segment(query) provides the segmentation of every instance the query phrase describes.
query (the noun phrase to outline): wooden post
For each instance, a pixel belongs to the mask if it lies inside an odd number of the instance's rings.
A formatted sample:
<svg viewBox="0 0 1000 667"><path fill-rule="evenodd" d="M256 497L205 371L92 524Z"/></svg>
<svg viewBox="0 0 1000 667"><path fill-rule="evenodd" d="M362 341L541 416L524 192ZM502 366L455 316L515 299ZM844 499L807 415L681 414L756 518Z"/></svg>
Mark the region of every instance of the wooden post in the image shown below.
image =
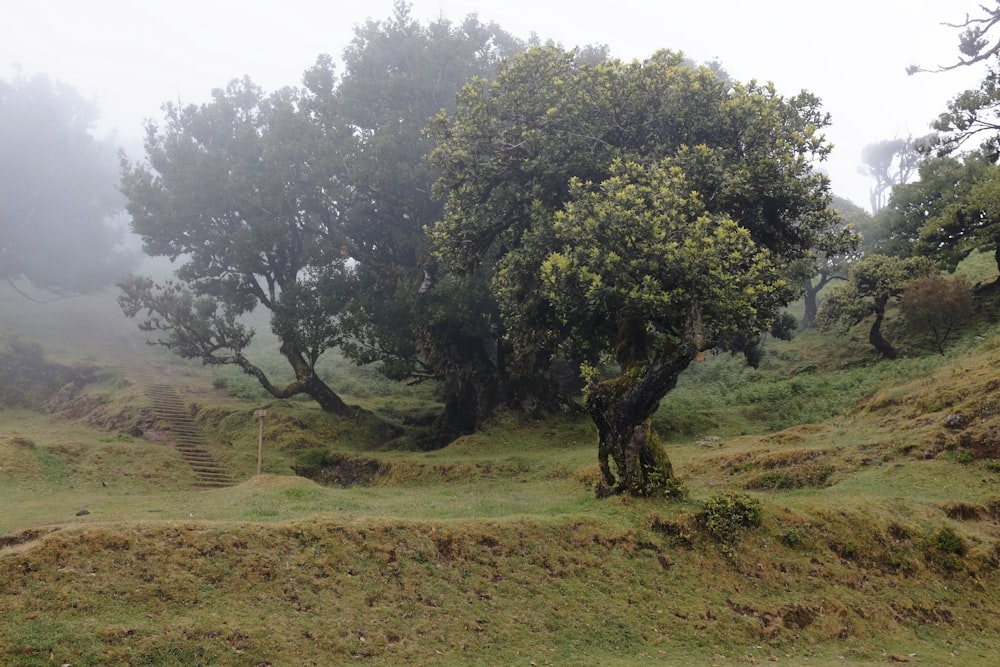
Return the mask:
<svg viewBox="0 0 1000 667"><path fill-rule="evenodd" d="M264 419L267 415L267 409L259 409L254 411L254 416L259 418L259 428L258 449L257 472L258 476L262 474L263 435L264 429Z"/></svg>

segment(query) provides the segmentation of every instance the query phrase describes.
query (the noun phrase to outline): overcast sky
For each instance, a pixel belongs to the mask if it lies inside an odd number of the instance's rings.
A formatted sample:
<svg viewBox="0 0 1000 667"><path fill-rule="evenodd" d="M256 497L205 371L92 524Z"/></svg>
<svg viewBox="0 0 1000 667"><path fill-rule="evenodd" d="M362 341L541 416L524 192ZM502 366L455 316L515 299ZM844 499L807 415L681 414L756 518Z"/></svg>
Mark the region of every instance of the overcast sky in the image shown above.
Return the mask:
<svg viewBox="0 0 1000 667"><path fill-rule="evenodd" d="M738 80L774 81L780 93L790 95L806 89L820 97L834 121L827 134L836 147L827 167L836 193L867 206L870 180L858 174L861 147L878 140L927 134L929 123L956 93L977 85L983 71L966 69L944 74L905 75L909 63L931 66L955 61L958 30L940 24L963 21L967 13L978 15L978 3L965 0L845 0L835 3L801 0L625 0L590 2L555 0L414 0L412 14L424 23L442 16L457 22L475 12L483 22L494 21L516 36L552 39L566 46L606 43L615 57L642 60L661 48L680 50L699 62L716 59ZM392 14L393 0L171 1L109 0L0 0L0 78L12 78L18 66L25 75L44 73L68 83L97 102L102 114L101 132L115 129L122 140L139 135L143 119L159 119L162 102L200 103L208 99L210 91L246 74L267 90L300 83L301 75L321 52L338 56L353 35L353 27L369 18L384 19Z"/></svg>

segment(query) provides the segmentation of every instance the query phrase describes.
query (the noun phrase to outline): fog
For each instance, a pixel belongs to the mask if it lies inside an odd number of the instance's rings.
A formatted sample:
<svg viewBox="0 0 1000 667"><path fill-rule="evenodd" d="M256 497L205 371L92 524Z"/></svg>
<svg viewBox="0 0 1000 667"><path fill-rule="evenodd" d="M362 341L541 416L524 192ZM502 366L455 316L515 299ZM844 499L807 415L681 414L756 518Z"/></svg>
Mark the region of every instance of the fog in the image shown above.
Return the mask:
<svg viewBox="0 0 1000 667"><path fill-rule="evenodd" d="M930 66L954 62L957 55L957 30L940 24L959 21L979 11L977 3L930 0L847 1L835 5L784 0L650 3L643 0L623 0L608 6L522 0L419 0L412 3L414 17L425 22L442 16L459 23L470 12L524 39L533 34L565 45L607 44L615 57L643 59L662 47L682 51L699 61L717 59L738 80L773 80L782 94L793 94L804 88L821 97L834 122L827 134L836 147L828 165L835 193L865 205L871 182L858 173L861 148L874 141L923 134L953 95L978 83L982 69L907 77L905 67L913 63ZM227 0L215 2L136 3L125 0L104 0L94 3L53 0L43 3L7 2L0 28L0 78L9 78L18 66L27 74L43 72L74 85L101 108L100 131L117 130L119 139L134 147L143 119L160 117L159 108L166 101L194 103L206 100L211 89L247 74L267 90L300 83L301 74L321 52L337 56L353 37L353 27L369 18L380 20L392 15L392 0L361 3L288 1L253 6Z"/></svg>

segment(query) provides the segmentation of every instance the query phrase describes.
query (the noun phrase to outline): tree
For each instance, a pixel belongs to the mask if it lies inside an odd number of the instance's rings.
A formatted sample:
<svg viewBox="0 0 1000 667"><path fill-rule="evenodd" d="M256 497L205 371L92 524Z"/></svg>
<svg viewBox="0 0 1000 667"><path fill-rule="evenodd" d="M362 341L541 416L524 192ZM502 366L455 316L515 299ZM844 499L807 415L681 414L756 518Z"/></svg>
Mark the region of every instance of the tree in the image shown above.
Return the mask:
<svg viewBox="0 0 1000 667"><path fill-rule="evenodd" d="M1000 129L1000 74L991 68L981 83L979 89L973 89L962 92L947 103L947 111L942 113L932 122L931 127L939 133L929 145L929 149L935 149L938 155L946 155L954 153L964 146L968 140L978 136L982 138L978 149L994 161L1000 156L1000 137L996 134Z"/></svg>
<svg viewBox="0 0 1000 667"><path fill-rule="evenodd" d="M943 355L946 344L973 312L973 302L972 285L964 276L956 276L948 280L936 272L919 278L908 284L900 296L901 310L910 330L927 341L934 350Z"/></svg>
<svg viewBox="0 0 1000 667"><path fill-rule="evenodd" d="M974 154L964 157L961 169L963 177L944 184L944 191L941 196L942 205L929 212L920 231L918 249L934 258L945 268L953 271L960 261L976 250L993 250L995 263L1000 271L1000 166L988 163Z"/></svg>
<svg viewBox="0 0 1000 667"><path fill-rule="evenodd" d="M424 228L441 217L442 204L430 195L438 173L425 159L435 143L423 132L427 124L440 110L453 110L456 93L474 76L491 79L500 60L525 46L494 24L482 24L472 15L456 26L442 18L425 26L412 19L408 4L397 1L392 18L358 25L353 40L343 53L344 73L337 83L318 65L305 79L321 103L316 110L319 123L333 127L346 124L354 129L336 149L344 165L349 194L342 207L339 224L354 264L357 287L342 317L345 353L360 363L379 363L388 377L407 381L437 380L443 386L445 409L437 425L444 438L476 429L495 406L505 367L498 358L497 308L481 275L460 283L443 274L430 253Z"/></svg>
<svg viewBox="0 0 1000 667"><path fill-rule="evenodd" d="M130 163L123 158L122 187L134 225L148 254L184 261L176 273L178 281L159 286L149 279L134 277L121 281L120 305L130 317L146 312L143 329L160 333L158 342L186 358L200 358L204 364L234 364L256 379L276 398L308 394L326 411L343 414L351 410L319 376L315 365L323 353L341 341L336 316L342 307L351 275L335 226L338 203L346 197L332 165L334 157L324 150L331 138L311 122L305 91L287 88L267 96L247 78L213 92L211 103L181 108L167 103L163 129L149 123L145 141L148 163ZM259 306L271 313L271 329L280 341L280 351L292 368L294 380L276 384L245 355L254 332L239 319Z"/></svg>
<svg viewBox="0 0 1000 667"><path fill-rule="evenodd" d="M818 296L825 287L835 280L846 280L849 263L859 257L853 245L834 253L818 252L816 258L808 258L803 261L804 266L803 270L807 275L803 284L804 313L800 326L801 330L815 327L818 308ZM867 230L870 226L871 216L860 207L848 200L834 195L832 201L832 207L842 222L842 229L856 234Z"/></svg>
<svg viewBox="0 0 1000 667"><path fill-rule="evenodd" d="M870 199L871 213L878 213L886 203L886 193L891 191L893 186L908 182L924 156L920 149L933 140L929 137L917 140L909 137L904 139L885 140L866 145L862 151L862 173L874 179L875 183L871 191Z"/></svg>
<svg viewBox="0 0 1000 667"><path fill-rule="evenodd" d="M899 298L909 282L932 271L934 265L925 257L900 258L876 254L871 254L853 263L850 268L848 282L831 292L820 308L819 320L824 326L843 325L845 332L870 317L874 317L869 333L869 341L878 353L889 360L899 356L896 350L882 334L882 327L890 300Z"/></svg>
<svg viewBox="0 0 1000 667"><path fill-rule="evenodd" d="M919 166L919 178L915 182L898 185L894 188L888 204L874 219L872 233L866 236L864 246L873 252L906 258L916 254L931 254L940 262L953 268L963 256L946 234L930 234L930 230L944 221L963 216L968 196L974 184L978 182L989 163L974 153L962 159L948 156L930 158Z"/></svg>
<svg viewBox="0 0 1000 667"><path fill-rule="evenodd" d="M1000 77L994 62L989 66L979 88L962 92L948 103L948 110L942 114L932 123L932 127L940 133L934 140L933 145L940 155L947 155L957 150L974 136L986 136L979 148L994 161L1000 156L1000 139L995 132L1000 129ZM987 34L1000 22L1000 1L995 7L980 5L983 15L974 18L967 14L963 23L945 24L962 30L959 39L959 58L954 64L929 69L914 65L909 66L906 71L911 75L920 72L942 72L990 61L1000 54L1000 40Z"/></svg>
<svg viewBox="0 0 1000 667"><path fill-rule="evenodd" d="M943 24L955 28L962 29L959 40L959 51L961 55L955 63L930 69L915 65L910 65L906 70L911 75L920 72L942 72L969 66L986 61L1000 53L1000 40L995 40L992 44L987 37L987 33L1000 22L1000 2L997 2L997 7L990 7L984 4L978 5L985 15L974 18L967 14L963 23L947 23Z"/></svg>
<svg viewBox="0 0 1000 667"><path fill-rule="evenodd" d="M776 315L776 307L788 299L789 288L771 254L757 246L748 232L725 214L711 212L674 161L668 158L647 168L635 162L614 162L609 177L595 190L574 179L566 208L556 212L544 243L548 252L540 268L541 297L549 299L570 343L599 350L614 350L621 375L612 381L597 382L595 369L589 373L586 407L599 432L599 462L608 488L617 484L608 462L613 457L620 479L620 489L639 495L672 490L666 459L651 441L647 421L664 395L675 386L680 373L704 351L721 345L746 330L765 330Z"/></svg>
<svg viewBox="0 0 1000 667"><path fill-rule="evenodd" d="M835 233L826 178L811 167L829 151L819 131L827 122L816 98L806 93L786 100L770 86L726 82L710 69L689 67L681 55L663 51L644 62L581 63L573 53L557 48L536 48L507 62L494 82L474 81L462 91L454 116L441 115L431 130L440 143L431 159L443 172L435 190L445 201L444 218L430 230L437 258L460 275L484 266L495 267L493 286L501 306L515 373L530 374L546 367L557 354L595 364L609 355L618 359L619 377L590 384L586 406L597 427L599 456L607 486L636 495L671 490L673 481L669 463L647 421L693 359L731 335L764 331L796 290L790 287L791 266L815 248L835 253L848 235ZM672 271L661 253L702 274L696 277ZM615 460L617 479L605 462Z"/></svg>
<svg viewBox="0 0 1000 667"><path fill-rule="evenodd" d="M40 75L29 78L19 75L12 81L0 81L0 201L0 279L18 289L18 281L28 281L33 287L59 295L71 295L93 291L109 285L132 265L132 257L119 246L122 231L111 224L114 217L123 211L123 200L116 191L115 154L111 142L96 138L91 131L98 116L97 109L73 88Z"/></svg>
<svg viewBox="0 0 1000 667"><path fill-rule="evenodd" d="M254 120L246 125L244 143L218 159L220 164L236 163L239 171L254 171L239 161L259 154L274 157L275 180L265 184L268 163L255 178L221 179L202 188L206 196L224 186L230 206L244 216L252 204L277 215L268 226L294 228L294 239L262 233L246 240L248 257L293 243L319 254L295 256L301 262L297 280L275 279L278 295L296 293L294 301L285 300L271 325L298 325L296 311L301 308L315 329L315 355L335 344L358 363L378 363L389 377L409 381L436 380L443 384L446 407L438 425L444 437L476 428L491 401L483 388L496 383L497 366L486 352L496 347L494 303L484 303L482 286L468 289L440 275L428 248L423 228L441 216L441 204L430 197L431 186L438 175L424 160L433 143L422 131L432 116L453 106L456 92L472 76L489 77L502 56L523 46L494 24L483 25L473 15L457 26L443 19L425 26L412 19L408 4L397 0L392 18L360 24L344 54L344 75L337 77L330 57L321 55L302 79L306 90L282 92L288 99L278 117L271 118L270 99L237 100L250 111L236 113ZM176 191L194 200L197 192L177 180ZM295 362L296 376L314 377L313 371ZM238 271L248 276L261 276L253 263ZM307 338L294 328L283 338L300 340ZM250 374L259 375L259 369L236 359ZM269 308L272 299L255 300Z"/></svg>

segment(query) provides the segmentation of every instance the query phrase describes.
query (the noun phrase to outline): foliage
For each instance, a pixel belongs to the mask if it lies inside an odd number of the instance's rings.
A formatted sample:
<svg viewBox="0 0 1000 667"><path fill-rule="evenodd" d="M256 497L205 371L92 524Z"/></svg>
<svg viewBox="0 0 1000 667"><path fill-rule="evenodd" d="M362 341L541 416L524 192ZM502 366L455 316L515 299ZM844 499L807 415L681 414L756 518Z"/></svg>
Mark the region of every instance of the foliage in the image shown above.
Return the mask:
<svg viewBox="0 0 1000 667"><path fill-rule="evenodd" d="M279 399L303 393L315 399L326 411L347 412L347 406L316 374L316 362L325 351L339 342L340 333L334 318L341 308L351 276L332 224L339 192L337 179L322 169L304 170L306 164L333 159L324 150L325 138L311 122L306 92L288 88L267 96L246 78L214 92L210 103L182 108L169 104L164 107L166 122L162 130L150 122L145 142L148 164L123 162L122 189L128 198L135 231L142 237L147 254L185 259L174 281L159 287L146 277L120 281L122 309L131 317L146 311L142 329L163 334L157 341L186 358L200 358L204 364L234 364L258 379L267 391ZM271 313L271 326L295 378L284 385L275 383L243 353L255 333L239 319L259 306Z"/></svg>
<svg viewBox="0 0 1000 667"><path fill-rule="evenodd" d="M659 346L668 350L679 344L686 332L697 325L698 350L711 349L747 328L761 330L777 317L775 307L788 297L788 287L769 252L756 246L748 231L726 216L711 215L677 163L668 159L647 169L636 163L613 163L610 177L595 191L574 180L566 207L555 214L541 246L551 249L540 266L540 297L551 304L552 314L572 348L589 352L609 350L622 343L619 330L621 322L633 318L642 322ZM620 362L629 363L637 351L617 350ZM513 319L518 313L510 314L517 327L527 328L528 323ZM526 248L537 242L530 232L525 241ZM502 271L498 280L502 285L507 275Z"/></svg>
<svg viewBox="0 0 1000 667"><path fill-rule="evenodd" d="M496 264L493 287L499 299L515 370L527 377L546 367L557 354L594 364L614 354L622 376L588 388L587 407L600 432L599 457L607 485L634 491L642 488L641 467L624 452L638 453L640 428L678 376L698 355L736 335L764 331L795 291L789 284L795 261L807 258L810 249L835 252L846 246L850 233L834 230L825 177L812 169L829 151L819 130L828 122L816 98L806 93L785 100L770 86L732 83L708 68L693 68L678 54L661 51L645 62L582 62L575 52L539 47L508 61L494 82L474 81L463 89L454 116L440 115L431 129L440 142L430 158L443 171L435 189L445 200L444 218L430 230L436 256L450 269L463 273ZM621 480L611 475L607 458L613 457Z"/></svg>
<svg viewBox="0 0 1000 667"><path fill-rule="evenodd" d="M718 543L724 555L730 558L734 557L740 533L760 527L762 522L762 506L760 501L745 494L730 492L708 498L704 503L702 509L697 515L698 521Z"/></svg>
<svg viewBox="0 0 1000 667"><path fill-rule="evenodd" d="M934 144L940 154L952 153L963 146L965 142L974 137L986 135L980 146L984 152L995 157L1000 155L1000 136L996 135L1000 127L1000 75L996 62L990 64L979 88L964 91L949 101L947 111L941 114L931 126L940 133L935 139ZM948 24L961 30L959 41L959 58L955 63L932 70L913 65L907 68L909 74L925 71L946 71L992 60L1000 53L1000 41L988 34L1000 21L1000 6L992 7L980 4L982 15L977 17L966 16L964 23Z"/></svg>
<svg viewBox="0 0 1000 667"><path fill-rule="evenodd" d="M122 229L113 227L113 218L121 212L124 204L116 189L114 146L92 135L92 127L98 116L97 109L70 86L41 75L29 78L19 75L11 81L0 80L0 199L0 279L13 284L23 279L35 287L61 296L95 291L110 284L133 264L133 258L119 247Z"/></svg>
<svg viewBox="0 0 1000 667"><path fill-rule="evenodd" d="M894 188L888 205L875 217L873 234L865 242L865 246L878 253L902 257L923 254L931 255L944 266L953 268L969 250L967 240L958 235L943 231L943 227L955 228L957 221L967 219L968 196L975 183L981 179L988 165L981 155L972 154L962 159L949 156L929 158L919 166L919 179L912 183L898 185Z"/></svg>
<svg viewBox="0 0 1000 667"><path fill-rule="evenodd" d="M928 258L918 257L903 259L874 253L859 260L851 265L848 283L831 291L821 306L818 320L825 326L841 325L846 331L870 317L874 318L869 334L869 341L878 353L887 358L895 358L897 351L882 335L881 329L889 302L900 297L909 282L930 272L933 267Z"/></svg>
<svg viewBox="0 0 1000 667"><path fill-rule="evenodd" d="M941 196L948 199L948 204L933 215L928 216L921 230L919 248L940 261L943 266L953 270L960 261L976 250L992 251L996 265L1000 268L1000 183L1000 166L987 163L981 156L969 155L964 158L964 178L954 181L951 192L945 191Z"/></svg>
<svg viewBox="0 0 1000 667"><path fill-rule="evenodd" d="M964 539L950 526L944 526L939 529L931 536L930 541L932 546L942 553L960 556L965 556L968 550L968 546Z"/></svg>
<svg viewBox="0 0 1000 667"><path fill-rule="evenodd" d="M430 255L423 228L441 217L441 203L430 196L438 172L424 160L434 144L424 131L427 121L443 109L452 110L457 91L472 77L491 78L501 58L523 49L523 45L493 23L481 24L473 14L457 26L442 18L423 26L411 17L409 5L397 0L393 16L387 21L370 21L356 28L354 39L343 54L344 70L329 104L321 107L321 124L346 123L355 128L337 148L347 168L351 191L340 222L354 262L359 286L341 321L348 335L342 349L360 363L380 362L389 378L416 381L441 379L447 408L439 425L448 437L475 429L494 408L503 370L487 352L497 346L495 307L483 288L483 278L460 284L443 275Z"/></svg>
<svg viewBox="0 0 1000 667"><path fill-rule="evenodd" d="M961 327L973 312L973 302L972 285L964 276L958 276L947 279L938 274L931 274L917 279L907 285L900 296L900 306L910 330L926 340L931 347L940 354L944 354L946 344L957 334Z"/></svg>

